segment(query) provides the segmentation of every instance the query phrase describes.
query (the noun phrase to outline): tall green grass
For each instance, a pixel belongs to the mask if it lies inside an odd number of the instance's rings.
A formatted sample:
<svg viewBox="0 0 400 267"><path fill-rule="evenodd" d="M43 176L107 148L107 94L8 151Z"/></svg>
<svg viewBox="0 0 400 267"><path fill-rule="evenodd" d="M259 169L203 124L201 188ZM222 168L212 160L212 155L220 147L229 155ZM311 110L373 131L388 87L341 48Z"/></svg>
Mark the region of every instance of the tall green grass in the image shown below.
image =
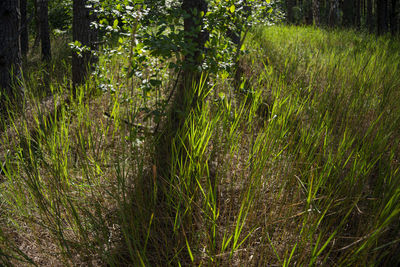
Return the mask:
<svg viewBox="0 0 400 267"><path fill-rule="evenodd" d="M127 62L123 55L100 59L100 72L79 89L77 99L73 99L62 82L51 82L50 87L55 100L44 104L34 96L29 97L29 114L10 114L1 137L1 158L5 175L0 177L0 264L48 265L173 266L191 265L232 266L297 265L389 265L398 263L400 233L398 224L400 207L399 168L399 128L400 51L398 41L349 31L328 31L311 28L277 26L255 29L247 41L248 53L240 60L248 82L243 82L242 88L234 88L228 73L206 74L190 88L204 98L202 105L191 107L182 126L169 141L154 134L158 120L144 120L148 108L167 98L171 82L166 78L156 92L144 95L137 80L129 78L124 71ZM157 169L156 158L169 158L169 171ZM155 155L164 144L159 141L169 142L170 155ZM160 65L160 73L175 75ZM113 89L99 94L98 89Z"/></svg>

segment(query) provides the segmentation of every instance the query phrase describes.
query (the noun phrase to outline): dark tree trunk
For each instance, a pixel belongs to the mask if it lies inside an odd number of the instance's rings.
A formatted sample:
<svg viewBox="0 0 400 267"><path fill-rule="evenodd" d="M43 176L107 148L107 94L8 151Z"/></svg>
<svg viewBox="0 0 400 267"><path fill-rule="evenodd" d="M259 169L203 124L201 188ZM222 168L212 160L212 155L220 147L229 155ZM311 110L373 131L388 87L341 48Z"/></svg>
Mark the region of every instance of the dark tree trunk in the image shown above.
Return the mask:
<svg viewBox="0 0 400 267"><path fill-rule="evenodd" d="M397 8L397 0L391 0L391 4L390 21L390 25L391 33L394 35L398 33L398 25Z"/></svg>
<svg viewBox="0 0 400 267"><path fill-rule="evenodd" d="M38 10L38 0L33 0L34 8L34 17L35 35L36 33L34 43L32 49L33 50L39 45L40 41L40 22Z"/></svg>
<svg viewBox="0 0 400 267"><path fill-rule="evenodd" d="M81 53L74 52L72 58L72 80L74 88L77 85L84 83L86 79L88 71L91 56L91 52L86 50L91 47L90 19L90 10L86 7L87 3L87 0L73 0L73 41L78 41L82 47L85 47L84 51Z"/></svg>
<svg viewBox="0 0 400 267"><path fill-rule="evenodd" d="M201 71L202 55L205 43L209 35L203 30L203 20L200 16L200 11L207 12L207 4L205 0L183 0L181 7L184 14L184 43L189 45L183 49L184 61L181 67L179 83L176 89L175 96L168 115L168 121L164 126L161 132L161 137L162 141L160 141L161 146L158 148L157 155L160 155L157 159L158 170L164 170L164 175L169 176L170 156L172 152L172 141L176 134L182 126L190 110L200 104L197 95L193 86L193 82L199 83Z"/></svg>
<svg viewBox="0 0 400 267"><path fill-rule="evenodd" d="M29 50L29 39L28 30L27 11L27 0L20 0L21 23L21 53L24 58L25 58Z"/></svg>
<svg viewBox="0 0 400 267"><path fill-rule="evenodd" d="M381 35L386 33L387 31L388 33L388 21L387 12L388 14L387 5L387 0L377 0L377 22L378 34Z"/></svg>
<svg viewBox="0 0 400 267"><path fill-rule="evenodd" d="M373 15L372 12L373 9L372 0L367 0L366 5L366 24L369 31L372 32L374 31Z"/></svg>
<svg viewBox="0 0 400 267"><path fill-rule="evenodd" d="M330 0L330 6L328 20L329 22L329 26L332 27L336 26L338 22L338 15L339 1L337 0Z"/></svg>
<svg viewBox="0 0 400 267"><path fill-rule="evenodd" d="M157 207L166 207L158 210L162 213L172 214L176 214L176 209L172 206L165 206L166 200L172 196L168 192L174 182L174 164L172 156L176 153L175 157L184 161L188 158L187 151L177 141L174 145L174 140L182 128L185 127L185 122L191 111L198 112L197 107L202 106L201 99L198 95L197 87L192 84L199 83L200 79L202 59L202 55L204 52L204 46L209 35L204 31L203 20L200 16L200 11L207 12L207 4L206 0L183 0L181 8L184 14L184 42L188 47L182 47L184 57L184 61L181 67L179 83L176 89L174 101L171 105L167 119L160 132L158 141L159 145L156 150L156 169L159 176L156 180L158 193L155 199ZM179 218L183 223L192 226L191 218L186 218ZM188 140L182 136L181 140L186 146ZM172 240L179 238L175 235L166 238ZM187 188L188 194L193 188ZM176 252L172 251L167 253L172 255ZM169 223L168 219L165 223ZM166 216L164 214L159 216ZM181 240L174 242L181 242Z"/></svg>
<svg viewBox="0 0 400 267"><path fill-rule="evenodd" d="M20 18L19 1L11 0L2 0L0 3L0 106L0 110L4 108L5 101L7 97L14 101L21 102L23 97L21 87L17 84L21 74L20 68L21 64L20 32Z"/></svg>
<svg viewBox="0 0 400 267"><path fill-rule="evenodd" d="M319 13L320 15L320 0L312 0L312 7L313 21L316 26L319 26L320 22Z"/></svg>
<svg viewBox="0 0 400 267"><path fill-rule="evenodd" d="M287 18L287 22L292 23L294 22L294 18L293 9L295 5L295 0L286 0L286 6Z"/></svg>
<svg viewBox="0 0 400 267"><path fill-rule="evenodd" d="M192 81L198 79L200 74L199 69L201 69L202 58L202 54L204 51L204 46L209 34L203 29L203 22L200 16L200 12L206 13L208 6L205 0L184 0L182 4L182 9L186 16L184 16L184 28L185 38L184 42L187 44L191 44L187 51L184 51L184 58L182 76L183 80L178 93L178 98L182 99L188 99L188 95L191 91L186 87L191 86ZM196 102L196 98L192 101Z"/></svg>
<svg viewBox="0 0 400 267"><path fill-rule="evenodd" d="M49 29L48 12L48 0L37 0L37 8L39 23L39 28L41 44L42 59L45 61L49 61L51 58L51 54L50 33Z"/></svg>
<svg viewBox="0 0 400 267"><path fill-rule="evenodd" d="M354 0L354 18L353 25L355 28L359 28L360 27L361 19L361 5L360 0Z"/></svg>
<svg viewBox="0 0 400 267"><path fill-rule="evenodd" d="M190 53L185 55L185 63L190 66L196 68L201 62L200 56L204 49L205 42L207 41L207 33L203 29L203 25L202 20L200 17L200 12L207 12L207 5L206 1L202 0L183 0L182 6L183 12L187 14L184 19L185 43L194 45L190 49L194 51L194 54Z"/></svg>
<svg viewBox="0 0 400 267"><path fill-rule="evenodd" d="M349 27L354 25L354 1L345 1L341 3L341 8L343 12L343 21L342 19L343 26Z"/></svg>

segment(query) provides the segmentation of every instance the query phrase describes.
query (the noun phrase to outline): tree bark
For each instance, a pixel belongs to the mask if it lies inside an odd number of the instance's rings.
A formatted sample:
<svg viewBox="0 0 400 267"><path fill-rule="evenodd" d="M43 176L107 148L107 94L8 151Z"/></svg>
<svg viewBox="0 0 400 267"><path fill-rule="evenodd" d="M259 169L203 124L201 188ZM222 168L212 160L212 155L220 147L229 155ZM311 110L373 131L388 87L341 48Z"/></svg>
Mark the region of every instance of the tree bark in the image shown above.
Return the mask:
<svg viewBox="0 0 400 267"><path fill-rule="evenodd" d="M294 18L293 9L295 5L295 0L286 0L286 6L287 18L287 22L290 23L294 23Z"/></svg>
<svg viewBox="0 0 400 267"><path fill-rule="evenodd" d="M48 12L48 0L37 0L38 15L39 23L39 28L41 44L42 59L43 61L47 61L51 60L51 52L50 33L49 29Z"/></svg>
<svg viewBox="0 0 400 267"><path fill-rule="evenodd" d="M0 3L0 106L0 110L3 109L7 99L21 103L23 97L22 93L22 89L18 84L21 74L21 59L20 36L20 18L19 1L11 0L2 0Z"/></svg>
<svg viewBox="0 0 400 267"><path fill-rule="evenodd" d="M313 0L312 3L312 9L313 17L313 21L316 26L319 26L320 22L319 14L320 12L320 3L319 1L321 0Z"/></svg>
<svg viewBox="0 0 400 267"><path fill-rule="evenodd" d="M388 33L388 21L387 12L388 14L387 5L387 0L377 0L376 5L377 3L377 21L378 35L381 35L386 33L387 31Z"/></svg>
<svg viewBox="0 0 400 267"><path fill-rule="evenodd" d="M157 170L163 170L166 179L170 174L170 156L172 153L172 141L183 125L190 110L200 104L197 95L193 86L193 82L199 82L201 73L202 54L204 51L205 42L207 41L208 35L203 28L203 20L200 16L200 11L206 13L208 6L205 0L183 0L181 8L183 13L184 23L184 42L188 47L182 48L184 57L180 72L179 82L177 85L173 103L171 105L168 116L167 121L163 127L160 134L160 146L156 154L160 156L157 159Z"/></svg>
<svg viewBox="0 0 400 267"><path fill-rule="evenodd" d="M189 100L191 96L190 88L193 80L197 80L199 78L202 60L202 56L205 44L208 38L208 34L203 28L203 20L200 16L200 12L206 13L208 6L206 0L184 0L182 4L182 9L185 15L184 18L184 35L185 33L184 42L186 44L190 44L188 50L184 52L184 59L182 73L182 82L178 89L177 95L179 100ZM189 103L176 103L182 108ZM196 98L191 101L196 102Z"/></svg>
<svg viewBox="0 0 400 267"><path fill-rule="evenodd" d="M354 9L354 0L352 1L347 1L341 2L341 8L343 12L343 21L342 19L343 26L350 27L350 26L354 26L354 16L355 18Z"/></svg>
<svg viewBox="0 0 400 267"><path fill-rule="evenodd" d="M21 23L21 53L24 58L26 58L26 56L29 50L29 39L28 30L27 11L27 0L20 0Z"/></svg>
<svg viewBox="0 0 400 267"><path fill-rule="evenodd" d="M366 5L366 21L367 27L370 33L374 31L373 16L372 11L373 9L372 0L367 0Z"/></svg>
<svg viewBox="0 0 400 267"><path fill-rule="evenodd" d="M72 57L72 81L74 89L78 84L79 85L85 82L87 76L90 60L91 52L87 50L89 50L91 46L90 21L90 10L86 6L87 4L87 0L73 0L73 41L78 41L83 48L83 51L80 53L74 51Z"/></svg>
<svg viewBox="0 0 400 267"><path fill-rule="evenodd" d="M338 15L339 1L337 0L330 0L330 7L328 19L329 23L329 26L332 27L336 26L336 25L338 22Z"/></svg>
<svg viewBox="0 0 400 267"><path fill-rule="evenodd" d="M354 17L353 26L358 29L360 27L361 19L361 5L360 0L354 0L354 8L353 6L354 12Z"/></svg>
<svg viewBox="0 0 400 267"><path fill-rule="evenodd" d="M398 33L398 20L397 13L398 15L397 8L397 0L391 0L391 4L390 21L390 27L392 35L394 35Z"/></svg>

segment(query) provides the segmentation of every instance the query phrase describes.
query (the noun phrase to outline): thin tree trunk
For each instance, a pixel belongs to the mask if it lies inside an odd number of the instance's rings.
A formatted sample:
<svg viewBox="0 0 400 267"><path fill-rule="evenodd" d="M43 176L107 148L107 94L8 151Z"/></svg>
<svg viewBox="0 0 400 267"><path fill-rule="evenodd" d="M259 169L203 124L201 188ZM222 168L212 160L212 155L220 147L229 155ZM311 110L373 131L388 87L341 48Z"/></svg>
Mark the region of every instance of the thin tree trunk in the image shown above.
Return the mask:
<svg viewBox="0 0 400 267"><path fill-rule="evenodd" d="M313 17L313 21L316 26L319 26L320 22L319 14L320 12L320 5L319 1L321 0L313 0L312 3L312 9Z"/></svg>
<svg viewBox="0 0 400 267"><path fill-rule="evenodd" d="M358 29L360 27L361 17L361 5L360 0L354 0L354 17L353 26Z"/></svg>
<svg viewBox="0 0 400 267"><path fill-rule="evenodd" d="M160 145L157 152L157 169L161 171L164 178L168 178L170 174L172 147L172 141L183 125L189 110L197 105L199 101L192 85L192 82L199 82L200 78L200 71L205 42L207 41L208 35L203 29L203 22L199 15L201 11L207 13L207 3L203 0L184 0L181 7L184 14L184 42L192 45L183 51L184 57L184 62L182 63L179 80L175 94L174 101L171 105L168 116L168 120L163 127L160 134ZM197 9L197 14L193 11Z"/></svg>
<svg viewBox="0 0 400 267"><path fill-rule="evenodd" d="M42 60L47 61L51 60L51 52L50 33L49 29L48 12L48 0L38 0L37 6L38 8L38 15L40 32L41 48L42 56Z"/></svg>
<svg viewBox="0 0 400 267"><path fill-rule="evenodd" d="M36 34L35 39L32 48L32 50L36 49L40 42L40 22L38 10L38 1L40 0L33 0L34 8L34 15L35 33Z"/></svg>
<svg viewBox="0 0 400 267"><path fill-rule="evenodd" d="M86 50L91 47L90 36L90 14L89 10L86 6L88 0L73 0L73 41L78 41L83 48L84 46L84 51L79 54L76 52L73 53L72 60L72 77L73 87L81 84L85 82L87 76L91 52Z"/></svg>
<svg viewBox="0 0 400 267"><path fill-rule="evenodd" d="M336 26L336 25L338 22L338 15L339 1L337 0L330 0L330 7L328 19L329 23L329 26L332 27Z"/></svg>
<svg viewBox="0 0 400 267"><path fill-rule="evenodd" d="M286 7L287 17L287 21L288 23L292 23L294 22L294 18L293 9L295 5L295 0L286 0Z"/></svg>
<svg viewBox="0 0 400 267"><path fill-rule="evenodd" d="M367 4L366 11L366 21L367 27L369 31L369 32L373 32L374 28L373 19L372 9L373 10L372 0L367 0L366 6Z"/></svg>
<svg viewBox="0 0 400 267"><path fill-rule="evenodd" d="M388 30L387 4L387 0L377 0L377 18L378 34L380 35L385 34Z"/></svg>
<svg viewBox="0 0 400 267"><path fill-rule="evenodd" d="M199 69L201 69L202 55L204 51L204 46L208 37L208 33L203 28L202 18L199 17L200 12L206 13L208 6L205 0L184 0L182 4L183 12L189 15L184 17L184 21L185 43L194 45L188 49L190 50L185 52L185 56L183 70L183 82L180 87L178 94L178 98L187 100L190 93L188 86L191 86L192 81L198 79L200 74ZM197 15L193 12L197 9ZM192 100L196 102L197 98Z"/></svg>
<svg viewBox="0 0 400 267"><path fill-rule="evenodd" d="M185 122L191 111L198 111L197 107L202 105L201 98L196 97L198 92L192 83L199 83L201 72L202 55L204 52L204 46L209 35L204 31L203 18L199 17L200 12L207 13L207 2L204 0L183 0L181 8L184 14L184 42L189 46L183 48L184 61L181 67L179 84L177 86L173 103L170 108L167 120L159 134L158 145L155 152L156 156L156 164L153 170L154 180L153 188L157 188L156 192L160 192L154 198L156 210L159 214L159 217L167 217L176 215L176 208L173 201L168 199L174 198L170 194L171 186L176 182L174 172L176 162L173 157L174 155L178 161L182 160L184 162L188 160L187 150L179 143L182 141L189 150L191 149L187 139L183 135L180 141L174 141L178 136L179 132L185 127ZM179 217L181 227L195 228L192 217L183 215ZM179 235L166 233L166 240L177 243L184 242ZM193 194L193 188L188 186L184 194ZM172 256L176 251L168 251L164 252ZM162 224L169 224L171 220L163 220ZM189 184L194 184L193 181L188 181ZM201 174L193 173L193 176Z"/></svg>
<svg viewBox="0 0 400 267"><path fill-rule="evenodd" d="M11 0L2 0L0 3L0 75L0 110L4 112L5 103L7 98L14 102L21 103L23 98L22 89L18 84L21 74L20 68L21 66L20 30L20 18L19 1Z"/></svg>
<svg viewBox="0 0 400 267"><path fill-rule="evenodd" d="M395 35L397 32L398 34L398 20L397 13L398 15L396 8L397 10L397 0L391 0L391 4L390 21L390 27L392 35Z"/></svg>
<svg viewBox="0 0 400 267"><path fill-rule="evenodd" d="M24 58L26 58L26 56L29 50L29 41L28 30L27 11L27 0L20 0L21 23L21 53Z"/></svg>

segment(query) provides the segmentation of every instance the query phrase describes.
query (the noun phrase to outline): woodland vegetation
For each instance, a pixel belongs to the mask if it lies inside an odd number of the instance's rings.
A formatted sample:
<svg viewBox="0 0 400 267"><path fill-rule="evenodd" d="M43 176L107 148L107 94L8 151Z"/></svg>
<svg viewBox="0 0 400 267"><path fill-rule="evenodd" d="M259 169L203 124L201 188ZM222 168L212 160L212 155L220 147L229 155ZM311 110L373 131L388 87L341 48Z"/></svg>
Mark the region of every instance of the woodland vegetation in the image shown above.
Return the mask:
<svg viewBox="0 0 400 267"><path fill-rule="evenodd" d="M400 9L398 0L24 0L2 0L0 4L0 266L368 266L397 266L400 262Z"/></svg>

